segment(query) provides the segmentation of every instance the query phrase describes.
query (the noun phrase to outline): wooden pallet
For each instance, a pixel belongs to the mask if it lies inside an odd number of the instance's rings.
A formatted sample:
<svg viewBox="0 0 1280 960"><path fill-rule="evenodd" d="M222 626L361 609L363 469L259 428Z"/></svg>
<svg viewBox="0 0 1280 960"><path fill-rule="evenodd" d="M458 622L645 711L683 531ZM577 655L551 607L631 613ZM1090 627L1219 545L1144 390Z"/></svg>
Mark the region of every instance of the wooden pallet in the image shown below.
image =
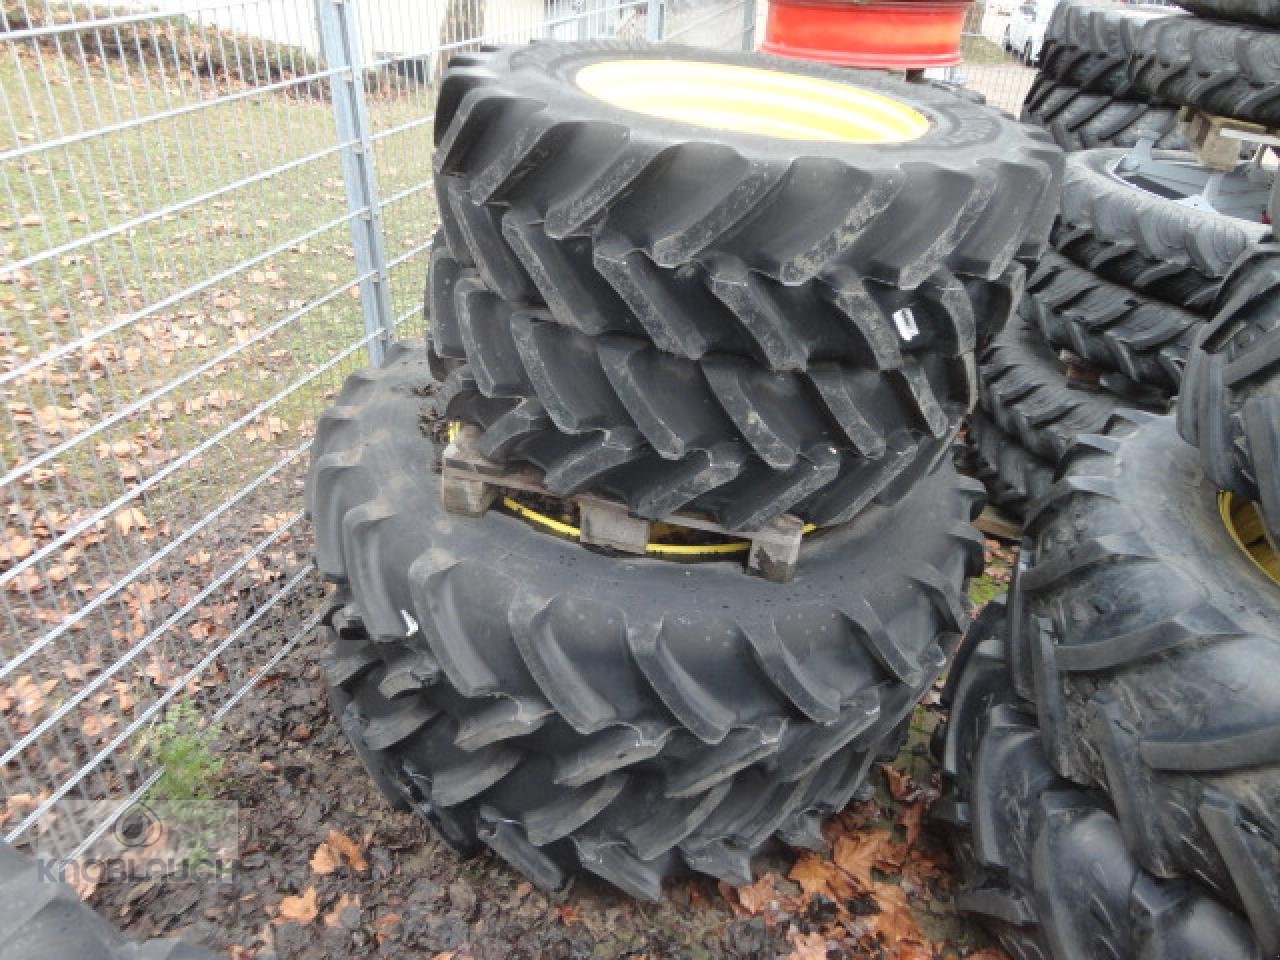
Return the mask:
<svg viewBox="0 0 1280 960"><path fill-rule="evenodd" d="M1280 146L1280 138L1275 131L1258 124L1208 114L1195 108L1183 107L1179 114L1178 121L1199 164L1210 169L1228 172L1234 169L1240 161L1241 142L1247 142L1275 148Z"/></svg>
<svg viewBox="0 0 1280 960"><path fill-rule="evenodd" d="M634 515L622 503L586 493L565 497L546 490L541 472L529 467L513 467L496 463L481 456L475 448L479 430L473 426L462 426L442 454L442 498L445 509L452 514L474 517L485 515L503 490L530 493L574 503L580 512L579 542L642 556L648 551L653 523L658 523L720 535L749 543L744 564L747 572L777 583L789 582L794 576L805 525L800 518L786 513L758 530L732 531L698 514L682 512L651 521Z"/></svg>

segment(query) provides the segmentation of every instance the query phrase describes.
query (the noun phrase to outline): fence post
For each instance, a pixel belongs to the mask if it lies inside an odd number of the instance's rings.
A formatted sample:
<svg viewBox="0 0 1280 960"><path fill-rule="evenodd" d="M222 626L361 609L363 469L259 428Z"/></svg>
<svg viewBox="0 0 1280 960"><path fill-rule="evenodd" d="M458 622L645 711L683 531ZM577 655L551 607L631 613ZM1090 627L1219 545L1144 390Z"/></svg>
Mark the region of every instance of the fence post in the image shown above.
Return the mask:
<svg viewBox="0 0 1280 960"><path fill-rule="evenodd" d="M646 40L651 43L660 43L663 38L663 0L648 0L646 11Z"/></svg>
<svg viewBox="0 0 1280 960"><path fill-rule="evenodd" d="M743 48L748 53L755 49L755 38L757 18L758 0L744 0Z"/></svg>
<svg viewBox="0 0 1280 960"><path fill-rule="evenodd" d="M366 334L373 335L368 344L371 363L381 365L394 325L383 236L383 228L372 142L364 91L363 53L359 41L356 5L359 0L316 0L322 54L329 70L342 70L330 77L330 89L339 142L344 144L340 152L348 209L353 216L351 226L357 274L363 278L359 284L361 306Z"/></svg>

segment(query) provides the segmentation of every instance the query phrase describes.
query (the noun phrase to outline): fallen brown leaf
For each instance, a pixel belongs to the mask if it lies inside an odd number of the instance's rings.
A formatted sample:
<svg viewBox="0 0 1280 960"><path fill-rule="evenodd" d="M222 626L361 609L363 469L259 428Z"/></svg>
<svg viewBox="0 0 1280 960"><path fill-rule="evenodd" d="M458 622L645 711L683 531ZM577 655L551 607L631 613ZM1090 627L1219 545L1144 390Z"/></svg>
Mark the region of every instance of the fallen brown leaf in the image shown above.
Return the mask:
<svg viewBox="0 0 1280 960"><path fill-rule="evenodd" d="M150 525L150 521L141 509L134 507L126 507L117 512L113 518L113 522L120 534L126 535L135 529L147 529Z"/></svg>
<svg viewBox="0 0 1280 960"><path fill-rule="evenodd" d="M807 895L821 895L840 903L854 892L849 880L834 863L822 859L814 854L806 854L799 859L788 874L789 879L798 884Z"/></svg>
<svg viewBox="0 0 1280 960"><path fill-rule="evenodd" d="M777 878L777 874L771 872L763 875L759 880L752 884L737 888L736 892L739 904L749 915L758 915L770 906L777 896L775 885Z"/></svg>
<svg viewBox="0 0 1280 960"><path fill-rule="evenodd" d="M921 945L927 942L912 914L906 892L900 886L890 883L878 883L873 886L872 893L881 912L874 918L877 931L884 939L886 943L894 946L899 951L894 956L909 960L914 960L912 954L904 952L908 945ZM923 956L927 958L932 955L926 951Z"/></svg>
<svg viewBox="0 0 1280 960"><path fill-rule="evenodd" d="M335 829L331 828L325 841L319 844L310 862L311 870L320 875L328 875L344 863L349 864L356 872L363 872L368 869L368 864L358 845L348 837Z"/></svg>
<svg viewBox="0 0 1280 960"><path fill-rule="evenodd" d="M313 885L300 895L285 897L281 902L277 915L272 922L277 925L288 923L311 924L318 916L317 891Z"/></svg>
<svg viewBox="0 0 1280 960"><path fill-rule="evenodd" d="M908 800L915 791L915 787L907 773L891 766L886 765L882 768L885 776L890 796L895 800L900 802Z"/></svg>
<svg viewBox="0 0 1280 960"><path fill-rule="evenodd" d="M35 544L32 539L16 533L7 531L2 539L0 537L0 564L11 564L24 559L32 554Z"/></svg>
<svg viewBox="0 0 1280 960"><path fill-rule="evenodd" d="M872 882L872 868L881 855L882 849L888 836L886 832L879 831L856 834L845 834L836 841L832 857L837 865L856 880L862 889L870 890Z"/></svg>

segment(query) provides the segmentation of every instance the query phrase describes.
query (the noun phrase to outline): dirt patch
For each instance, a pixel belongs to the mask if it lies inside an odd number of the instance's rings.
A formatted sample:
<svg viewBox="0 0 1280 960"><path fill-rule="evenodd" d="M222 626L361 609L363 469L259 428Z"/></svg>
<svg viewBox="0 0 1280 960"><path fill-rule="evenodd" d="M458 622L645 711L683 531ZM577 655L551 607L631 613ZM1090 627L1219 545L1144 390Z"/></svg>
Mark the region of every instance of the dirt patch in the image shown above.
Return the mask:
<svg viewBox="0 0 1280 960"><path fill-rule="evenodd" d="M414 814L389 810L328 714L318 644L313 638L291 657L294 672L270 675L232 715L219 745L226 762L223 794L241 807L241 850L237 880L217 885L167 881L99 886L91 902L114 922L139 936L181 936L238 960L322 960L371 956L421 956L450 960L553 957L746 958L788 956L810 937L826 937L837 957L897 957L894 948L869 953L829 933L837 905L803 893L795 881L795 852L777 849L756 860L759 875L772 875L778 896L748 911L734 892L701 878L674 882L658 904L640 904L589 878L578 877L568 890L548 897L490 855L464 862L447 850ZM932 790L933 766L927 751L928 735L941 715L928 703L918 711L911 738L893 767L911 778L912 787L897 773L890 778L905 804L893 799L882 774L877 774L878 797L866 797L827 825L830 836L891 829ZM941 957L965 957L985 940L950 907L951 863L926 825L909 857L930 863L927 884L905 884L912 912ZM355 862L339 853L349 839L358 853ZM874 902L862 906L874 916Z"/></svg>

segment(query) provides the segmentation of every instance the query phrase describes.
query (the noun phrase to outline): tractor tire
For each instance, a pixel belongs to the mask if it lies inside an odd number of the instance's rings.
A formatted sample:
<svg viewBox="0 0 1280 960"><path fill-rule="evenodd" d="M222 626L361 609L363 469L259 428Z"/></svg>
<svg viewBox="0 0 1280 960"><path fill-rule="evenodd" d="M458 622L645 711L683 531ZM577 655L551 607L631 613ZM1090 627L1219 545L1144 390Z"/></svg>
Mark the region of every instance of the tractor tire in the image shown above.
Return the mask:
<svg viewBox="0 0 1280 960"><path fill-rule="evenodd" d="M142 943L132 942L84 903L69 885L44 878L37 863L5 843L0 843L0 960L34 960L40 958L75 960L216 960L212 952L171 939L155 939Z"/></svg>
<svg viewBox="0 0 1280 960"><path fill-rule="evenodd" d="M1191 207L1148 191L1120 177L1121 164L1128 152L1118 149L1100 149L1069 154L1059 222L1054 228L1054 245L1058 252L1112 282L1204 315L1209 315L1220 284L1233 262L1266 234L1268 227L1213 211ZM1159 159L1181 160L1184 156L1174 153L1156 153Z"/></svg>
<svg viewBox="0 0 1280 960"><path fill-rule="evenodd" d="M1144 102L1085 92L1076 87L1060 83L1042 72L1035 80L1024 103L1021 120L1047 130L1058 145L1068 152L1105 147L1133 147L1143 140L1152 139L1156 148L1164 150L1185 150L1188 144L1177 126L1177 108L1150 105Z"/></svg>
<svg viewBox="0 0 1280 960"><path fill-rule="evenodd" d="M979 371L982 405L1001 428L1015 437L1024 449L1053 465L1080 435L1095 432L1103 427L1119 408L1133 403L1107 391L1076 389L1068 385L1066 368L1026 315L1031 311L1024 301L1018 321L993 341L980 358Z"/></svg>
<svg viewBox="0 0 1280 960"><path fill-rule="evenodd" d="M1013 957L1041 960L1095 960L1102 957L1150 960L1255 960L1262 954L1246 920L1195 879L1164 879L1144 869L1134 854L1114 809L1102 797L1060 777L1048 762L1034 713L1012 693L1006 651L1008 637L1005 608L998 600L983 609L957 655L942 700L951 713L939 741L945 793L933 808L933 817L947 826L962 879L955 907L978 918Z"/></svg>
<svg viewBox="0 0 1280 960"><path fill-rule="evenodd" d="M1042 73L1065 85L1108 96L1124 96L1130 84L1129 65L1138 32L1153 19L1168 18L1170 13L1111 6L1094 6L1081 3L1062 3L1056 8L1047 29L1045 54L1042 58Z"/></svg>
<svg viewBox="0 0 1280 960"><path fill-rule="evenodd" d="M434 161L451 248L462 262L474 262L488 286L510 300L530 286L564 323L626 325L618 316L637 318L660 348L690 358L719 347L705 328L723 314L752 333L765 328L775 340L770 364L804 365L794 354L809 337L806 314L781 308L780 297L842 296L846 280L869 280L901 290L914 290L941 271L996 282L1020 258L1035 258L1044 249L1057 204L1062 155L1045 137L946 87L799 61L675 46L641 47L602 41L512 48L452 66L444 78L436 116ZM662 74L626 75L652 69L656 60L669 73L686 69L709 75L707 93L732 99L724 125L713 128L653 115L625 97L661 86ZM740 129L760 121L750 90L771 84L812 85L794 105L823 96L849 124L861 125L874 107L874 131L816 129L791 112L787 131L769 137ZM621 73L613 84L589 80L603 70ZM513 261L524 266L508 283L504 271Z"/></svg>
<svg viewBox="0 0 1280 960"><path fill-rule="evenodd" d="M1280 954L1280 718L1280 588L1236 541L1220 514L1218 487L1203 473L1195 451L1178 437L1173 419L1130 412L1117 416L1104 435L1083 438L1059 464L1059 481L1028 519L1021 568L1015 578L1010 611L1013 635L1024 648L1012 662L1015 688L1034 699L1046 755L1059 774L1109 796L1127 848L1142 868L1160 878L1195 878L1247 916L1264 957Z"/></svg>
<svg viewBox="0 0 1280 960"><path fill-rule="evenodd" d="M1178 404L1178 427L1184 438L1199 449L1205 474L1221 489L1230 491L1258 504L1271 544L1280 550L1280 240L1259 245L1236 264L1222 289L1216 317L1204 326L1203 332L1192 351L1184 389Z"/></svg>
<svg viewBox="0 0 1280 960"><path fill-rule="evenodd" d="M1179 6L1199 16L1212 20L1280 27L1280 5L1273 0L1180 0Z"/></svg>
<svg viewBox="0 0 1280 960"><path fill-rule="evenodd" d="M1207 113L1271 127L1280 126L1280 30L1174 16L1149 22L1138 32L1130 67L1133 95L1155 101L1199 108Z"/></svg>
<svg viewBox="0 0 1280 960"><path fill-rule="evenodd" d="M986 411L979 407L969 417L967 434L968 450L973 472L987 489L989 501L1021 523L1030 504L1044 495L1052 484L1053 465L1024 448L1016 437L1004 431Z"/></svg>
<svg viewBox="0 0 1280 960"><path fill-rule="evenodd" d="M414 807L462 854L489 848L543 888L558 888L572 872L586 869L639 899L658 898L664 876L694 870L738 884L750 881L749 855L772 836L800 845L821 845L819 818L845 806L923 691L936 678L966 622L964 582L981 567L982 537L969 525L982 493L943 461L897 508L871 509L853 523L814 535L801 549L795 579L786 585L761 581L723 560L695 565L591 551L494 509L478 519L445 513L435 464L444 430L422 351L396 345L385 368L354 374L318 425L306 498L316 529L316 567L341 590L326 628L334 648L326 669L344 728L391 800Z"/></svg>
<svg viewBox="0 0 1280 960"><path fill-rule="evenodd" d="M1105 280L1052 251L1042 258L1028 284L1025 307L1046 341L1053 347L1069 350L1095 367L1118 372L1133 382L1152 387L1171 395L1179 391L1186 359L1197 332L1205 324L1204 318L1162 301L1154 300Z"/></svg>
<svg viewBox="0 0 1280 960"><path fill-rule="evenodd" d="M459 199L457 181L438 177L445 251L462 266L476 271L487 288L512 303L544 304L554 321L592 336L613 333L646 338L666 353L694 361L713 353L747 358L769 370L792 373L822 362L859 362L866 359L869 339L876 350L908 342L917 319L973 329L980 343L990 338L1007 323L1025 285L1025 266L1014 261L993 281L961 276L945 269L937 270L910 291L847 273L830 281L788 286L764 276L690 266L667 271L637 252L616 256L593 249L590 237L549 238L537 225L518 226L510 213L499 226L495 211ZM459 239L461 219L448 212L450 207L465 210L493 228L469 227L469 235L489 238L478 241ZM504 228L515 245L509 248L498 238Z"/></svg>
<svg viewBox="0 0 1280 960"><path fill-rule="evenodd" d="M493 462L530 462L544 471L547 488L561 496L592 492L618 498L640 516L656 520L683 508L706 512L733 530L758 529L788 511L822 527L847 522L901 478L926 472L949 445L977 395L972 318L940 296L933 314L917 314L915 333L899 345L889 316L863 342L861 364L815 363L800 373L771 372L743 358L717 354L694 361L662 352L641 336L611 333L594 337L555 322L547 310L505 301L487 289L476 271L460 267L444 250L433 254L430 299L432 355L453 368L442 385L448 419L479 426L478 451Z"/></svg>

